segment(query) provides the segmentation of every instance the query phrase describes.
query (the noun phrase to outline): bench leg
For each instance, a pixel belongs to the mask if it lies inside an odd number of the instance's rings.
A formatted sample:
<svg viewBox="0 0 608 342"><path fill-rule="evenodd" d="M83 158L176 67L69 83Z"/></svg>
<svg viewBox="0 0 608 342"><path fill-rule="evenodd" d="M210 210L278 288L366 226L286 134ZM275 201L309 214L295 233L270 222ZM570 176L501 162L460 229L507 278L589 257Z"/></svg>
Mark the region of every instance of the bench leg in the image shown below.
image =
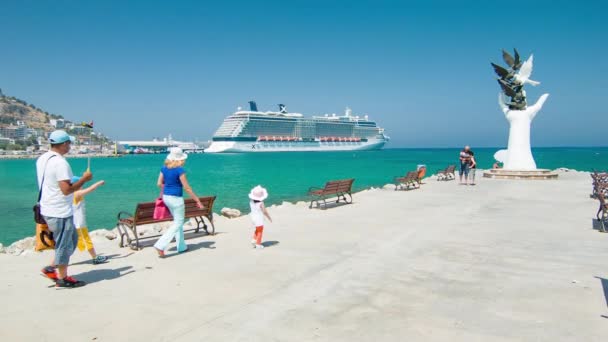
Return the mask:
<svg viewBox="0 0 608 342"><path fill-rule="evenodd" d="M135 238L135 246L132 245L132 241L134 240L130 240L129 243L132 249L136 250L140 250L141 249L139 243L139 237L137 231L137 226L135 226L132 228Z"/></svg>
<svg viewBox="0 0 608 342"><path fill-rule="evenodd" d="M347 193L343 195L345 202L349 204L352 204L353 200L352 202L352 197L351 193ZM347 201L346 195L348 195L350 199L348 200Z"/></svg>
<svg viewBox="0 0 608 342"><path fill-rule="evenodd" d="M208 235L213 235L215 234L215 230L214 223L212 218L208 217L209 223L211 227L211 229L209 229L207 225L205 225L205 229Z"/></svg>
<svg viewBox="0 0 608 342"><path fill-rule="evenodd" d="M195 233L199 233L201 227L202 228L203 228L208 235L207 226L205 223L203 218L201 217L194 217L195 221L197 224L197 226L195 230ZM202 227L201 225L202 223Z"/></svg>
<svg viewBox="0 0 608 342"><path fill-rule="evenodd" d="M121 224L119 223L117 223L116 228L118 231L120 235L119 247L124 247L124 237L126 233L122 231Z"/></svg>

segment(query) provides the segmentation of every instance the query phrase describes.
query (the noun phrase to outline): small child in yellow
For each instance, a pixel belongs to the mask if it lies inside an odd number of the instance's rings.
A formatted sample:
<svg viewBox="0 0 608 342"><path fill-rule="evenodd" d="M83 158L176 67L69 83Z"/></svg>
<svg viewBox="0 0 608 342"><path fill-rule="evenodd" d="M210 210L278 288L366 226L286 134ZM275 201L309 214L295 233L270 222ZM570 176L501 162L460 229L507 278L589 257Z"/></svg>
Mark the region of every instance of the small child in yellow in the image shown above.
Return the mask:
<svg viewBox="0 0 608 342"><path fill-rule="evenodd" d="M97 255L90 237L88 231L86 220L86 210L84 196L92 192L105 183L105 181L101 180L84 189L78 190L73 193L73 215L74 225L78 233L78 242L77 246L80 251L87 249L92 258L94 264L99 264L107 262L107 257L103 256ZM72 177L72 184L78 181L80 177Z"/></svg>

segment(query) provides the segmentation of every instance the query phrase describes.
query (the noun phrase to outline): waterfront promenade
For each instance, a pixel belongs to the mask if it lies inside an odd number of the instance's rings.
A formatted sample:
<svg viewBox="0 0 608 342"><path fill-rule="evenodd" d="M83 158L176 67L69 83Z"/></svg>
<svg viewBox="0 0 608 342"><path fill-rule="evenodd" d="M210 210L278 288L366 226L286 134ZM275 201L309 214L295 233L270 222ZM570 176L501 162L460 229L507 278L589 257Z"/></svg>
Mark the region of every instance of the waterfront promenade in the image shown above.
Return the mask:
<svg viewBox="0 0 608 342"><path fill-rule="evenodd" d="M29 253L23 256L0 255L0 295L4 307L0 314L0 340L12 341L64 340L73 341L469 341L604 341L608 335L608 236L592 228L597 201L589 198L591 187L589 173L562 172L558 180L533 182L480 179L476 187L427 180L420 190L394 191L390 187L354 193L354 204L312 211L303 203L269 207L274 223L267 225L264 237L268 247L261 251L251 249L249 217L216 219L217 236L189 238L190 252L159 260L151 247L137 252L118 248L116 240L96 239L96 250L112 257L109 263L93 267L85 253L76 252L70 272L90 284L80 289L57 290L37 273L48 261L49 253ZM57 320L70 323L68 329L56 329Z"/></svg>

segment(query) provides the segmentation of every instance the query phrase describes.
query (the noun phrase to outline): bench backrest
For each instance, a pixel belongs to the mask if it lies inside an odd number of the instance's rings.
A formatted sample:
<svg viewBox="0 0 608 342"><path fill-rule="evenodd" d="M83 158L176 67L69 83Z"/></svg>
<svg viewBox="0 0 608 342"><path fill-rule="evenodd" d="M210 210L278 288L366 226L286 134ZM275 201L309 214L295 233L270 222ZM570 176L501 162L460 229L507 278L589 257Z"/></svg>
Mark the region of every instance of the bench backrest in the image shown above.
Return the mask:
<svg viewBox="0 0 608 342"><path fill-rule="evenodd" d="M195 200L190 198L185 200L185 218L198 217L203 216L210 217L216 196L208 196L199 198L204 207L203 209L197 208ZM153 219L153 215L155 206L155 202L146 202L137 204L134 219L135 224L146 224L158 222L169 221L173 219L172 216L164 219L156 220Z"/></svg>
<svg viewBox="0 0 608 342"><path fill-rule="evenodd" d="M328 181L323 189L324 194L325 193L330 193L349 192L351 191L352 185L354 181L354 179L344 179L346 180L342 180Z"/></svg>

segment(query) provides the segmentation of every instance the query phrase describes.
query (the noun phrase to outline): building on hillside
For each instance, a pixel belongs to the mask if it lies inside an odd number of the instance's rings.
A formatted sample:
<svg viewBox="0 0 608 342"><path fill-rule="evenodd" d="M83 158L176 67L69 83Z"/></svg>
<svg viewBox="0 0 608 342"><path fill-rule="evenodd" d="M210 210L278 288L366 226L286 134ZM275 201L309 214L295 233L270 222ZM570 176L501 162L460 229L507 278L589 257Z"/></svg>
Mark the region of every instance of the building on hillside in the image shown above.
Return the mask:
<svg viewBox="0 0 608 342"><path fill-rule="evenodd" d="M57 129L60 129L65 128L65 120L63 119L50 119L50 124Z"/></svg>
<svg viewBox="0 0 608 342"><path fill-rule="evenodd" d="M5 137L0 136L0 144L15 144L15 140L13 139L12 139Z"/></svg>
<svg viewBox="0 0 608 342"><path fill-rule="evenodd" d="M24 126L18 126L10 125L8 126L0 127L0 136L1 134L4 138L5 137L18 140L25 139L26 137L27 130L28 128Z"/></svg>

